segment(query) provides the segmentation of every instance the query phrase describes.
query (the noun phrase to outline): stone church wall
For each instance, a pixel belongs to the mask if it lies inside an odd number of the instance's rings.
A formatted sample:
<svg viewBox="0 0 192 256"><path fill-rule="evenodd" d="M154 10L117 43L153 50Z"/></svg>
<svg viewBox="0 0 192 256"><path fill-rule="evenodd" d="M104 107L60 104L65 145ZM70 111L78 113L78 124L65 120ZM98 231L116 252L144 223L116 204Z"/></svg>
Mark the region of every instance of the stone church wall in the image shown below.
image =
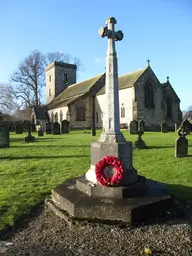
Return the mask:
<svg viewBox="0 0 192 256"><path fill-rule="evenodd" d="M55 122L55 117L57 113L58 119L58 123L62 124L61 123L63 119L64 121L66 118L69 122L68 107L69 106L64 106L62 107L56 108L48 111L48 114L51 122ZM53 116L53 121L52 119Z"/></svg>
<svg viewBox="0 0 192 256"><path fill-rule="evenodd" d="M87 94L77 99L73 102L71 103L69 107L70 119L70 124L69 124L71 129L88 129L92 127L92 96L89 94ZM85 106L86 120L84 121L78 121L76 120L77 116L77 111L78 106L83 106L81 105Z"/></svg>
<svg viewBox="0 0 192 256"><path fill-rule="evenodd" d="M162 86L151 69L147 69L144 73L135 84L135 99L133 99L137 101L137 112L135 116L137 120L144 120L146 129L149 130L160 130L161 121L162 122L166 121L165 120L165 111L162 104L163 100ZM148 109L145 105L145 85L148 79L150 79L152 83L153 88L154 102L154 107L148 107Z"/></svg>

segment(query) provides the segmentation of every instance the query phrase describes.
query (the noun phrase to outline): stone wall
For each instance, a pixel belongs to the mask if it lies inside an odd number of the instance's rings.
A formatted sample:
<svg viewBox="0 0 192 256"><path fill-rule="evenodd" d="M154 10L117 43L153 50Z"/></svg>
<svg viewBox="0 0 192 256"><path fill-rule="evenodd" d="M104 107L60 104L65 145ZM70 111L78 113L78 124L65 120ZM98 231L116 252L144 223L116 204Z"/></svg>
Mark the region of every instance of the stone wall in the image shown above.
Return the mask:
<svg viewBox="0 0 192 256"><path fill-rule="evenodd" d="M164 107L162 103L163 101L162 86L161 84L153 72L150 68L148 68L139 79L135 84L135 99L133 99L133 105L134 119L139 120L144 120L146 129L149 130L160 130L160 128L161 122L165 121L166 115L165 117L165 112ZM148 107L148 109L145 105L145 85L148 79L150 79L152 83L154 99L154 107Z"/></svg>
<svg viewBox="0 0 192 256"><path fill-rule="evenodd" d="M73 102L69 104L70 121L69 125L71 129L87 129L92 127L92 95L89 93L87 93L87 94L78 98ZM76 119L77 115L77 111L78 106L83 106L81 105L85 106L86 112L85 110L86 116L85 121L77 121Z"/></svg>
<svg viewBox="0 0 192 256"><path fill-rule="evenodd" d="M51 64L46 68L46 104L50 103L53 99L59 95L66 87L76 83L76 65L65 63L55 62ZM67 85L65 79L64 74L67 74Z"/></svg>

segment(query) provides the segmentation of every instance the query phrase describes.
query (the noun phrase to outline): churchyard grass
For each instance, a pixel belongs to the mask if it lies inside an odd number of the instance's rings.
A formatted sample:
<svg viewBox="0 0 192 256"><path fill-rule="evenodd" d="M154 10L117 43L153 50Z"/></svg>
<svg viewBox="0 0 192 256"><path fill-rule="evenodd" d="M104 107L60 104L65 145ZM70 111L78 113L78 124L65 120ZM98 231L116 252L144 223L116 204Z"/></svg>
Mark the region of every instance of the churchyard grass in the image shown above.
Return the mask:
<svg viewBox="0 0 192 256"><path fill-rule="evenodd" d="M84 174L88 169L90 165L90 143L98 138L101 131L97 131L97 136L93 137L83 131L73 131L68 134L60 135L47 135L38 138L36 133L32 133L36 138L36 142L27 144L23 142L26 134L15 135L10 133L10 148L0 148L0 155L0 231L9 226L14 225L15 220L27 213L36 205L44 200L46 196L49 196L52 188L66 179ZM185 158L174 158L174 145L177 134L172 132L161 134L163 133L146 132L142 137L149 149L137 150L133 150L133 166L137 169L139 174L158 181L165 182L172 193L179 198L187 200L192 200L192 135L188 136L189 144L189 156ZM129 135L128 131L124 131L125 138L134 142L137 139L137 135Z"/></svg>

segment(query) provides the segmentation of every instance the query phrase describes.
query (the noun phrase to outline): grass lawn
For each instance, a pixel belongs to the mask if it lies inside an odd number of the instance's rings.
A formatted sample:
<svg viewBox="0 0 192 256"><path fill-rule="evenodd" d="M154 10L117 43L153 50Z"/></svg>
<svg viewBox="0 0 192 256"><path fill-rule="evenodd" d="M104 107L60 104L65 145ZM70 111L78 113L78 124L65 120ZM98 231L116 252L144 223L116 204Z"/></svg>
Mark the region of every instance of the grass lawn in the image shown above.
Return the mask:
<svg viewBox="0 0 192 256"><path fill-rule="evenodd" d="M84 174L88 169L90 165L90 143L99 137L101 131L97 132L97 137L92 137L91 134L86 134L82 131L73 131L65 135L46 135L43 137L37 137L37 134L33 133L36 138L36 142L27 144L23 142L25 134L20 135L10 134L10 148L0 149L0 231L9 226L13 225L15 220L23 214L27 213L36 205L44 200L45 196L50 194L52 188L66 179ZM133 166L137 169L139 174L158 181L165 182L172 193L181 199L192 200L192 135L188 135L189 147L189 157L183 158L174 158L174 144L177 137L176 133L171 133L164 134L158 133L146 132L143 137L149 149L141 150L134 150L133 155ZM135 142L137 135L130 135L126 130L124 134L127 140Z"/></svg>

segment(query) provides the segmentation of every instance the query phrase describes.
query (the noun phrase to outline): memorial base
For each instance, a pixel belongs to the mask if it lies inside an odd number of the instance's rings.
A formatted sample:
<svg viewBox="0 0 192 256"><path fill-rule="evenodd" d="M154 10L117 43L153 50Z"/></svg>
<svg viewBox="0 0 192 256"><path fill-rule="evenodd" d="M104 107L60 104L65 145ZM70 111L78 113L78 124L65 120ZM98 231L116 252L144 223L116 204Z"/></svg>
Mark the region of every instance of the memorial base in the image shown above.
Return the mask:
<svg viewBox="0 0 192 256"><path fill-rule="evenodd" d="M83 176L79 178L75 178L69 179L52 190L52 207L54 204L56 208L67 213L71 218L76 219L95 221L97 220L102 221L114 221L127 223L131 224L132 223L149 219L153 217L157 217L162 213L169 209L172 201L171 197L163 184L147 179L139 178L141 184L136 184L131 187L115 187L107 188L96 185L92 187L93 184L87 182ZM99 196L99 192L103 192L103 197Z"/></svg>

